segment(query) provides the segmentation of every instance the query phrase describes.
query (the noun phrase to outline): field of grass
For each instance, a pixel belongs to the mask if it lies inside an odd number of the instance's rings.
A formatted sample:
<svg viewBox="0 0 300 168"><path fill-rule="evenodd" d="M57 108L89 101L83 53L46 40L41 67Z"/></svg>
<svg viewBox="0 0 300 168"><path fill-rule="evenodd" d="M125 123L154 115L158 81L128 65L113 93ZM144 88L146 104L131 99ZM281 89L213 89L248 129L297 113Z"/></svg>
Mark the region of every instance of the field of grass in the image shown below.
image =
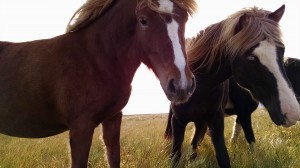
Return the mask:
<svg viewBox="0 0 300 168"><path fill-rule="evenodd" d="M256 138L256 143L253 151L247 144L243 134L240 135L237 144L230 144L229 140L231 135L234 118L230 117L225 119L225 134L226 142L230 157L232 167L241 168L252 168L261 167L265 168L269 167L276 168L297 168L300 164L300 127L299 123L295 126L288 128L278 127L272 123L267 113L263 110L259 110L252 115L253 126ZM154 114L156 115L123 116L121 139L121 168L167 168L171 165L168 159L171 143L164 140L163 135L167 118L167 114ZM70 166L70 161L68 139L68 132L56 136L42 139L26 139L9 137L0 134L0 168L62 168ZM199 154L195 161L190 161L189 157L191 153L190 142L193 131L193 125L191 122L186 129L185 139L183 145L183 155L178 167L186 167L188 168L201 167L213 168L217 166L213 147L208 136L206 135L203 142L199 145L198 150ZM89 168L104 168L108 167L105 157L105 148L100 137L101 137L101 128L96 128L90 155Z"/></svg>

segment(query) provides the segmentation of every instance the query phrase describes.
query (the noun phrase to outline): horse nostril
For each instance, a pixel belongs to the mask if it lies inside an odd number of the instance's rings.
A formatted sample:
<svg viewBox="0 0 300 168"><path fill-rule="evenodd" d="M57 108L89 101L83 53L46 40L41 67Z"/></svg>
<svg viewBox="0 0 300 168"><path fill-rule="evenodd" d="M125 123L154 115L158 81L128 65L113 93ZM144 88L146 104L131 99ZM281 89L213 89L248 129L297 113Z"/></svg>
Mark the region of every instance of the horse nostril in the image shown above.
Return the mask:
<svg viewBox="0 0 300 168"><path fill-rule="evenodd" d="M172 80L169 80L168 87L167 88L169 92L174 94L175 92L176 94L176 87L174 83L174 79L170 79Z"/></svg>

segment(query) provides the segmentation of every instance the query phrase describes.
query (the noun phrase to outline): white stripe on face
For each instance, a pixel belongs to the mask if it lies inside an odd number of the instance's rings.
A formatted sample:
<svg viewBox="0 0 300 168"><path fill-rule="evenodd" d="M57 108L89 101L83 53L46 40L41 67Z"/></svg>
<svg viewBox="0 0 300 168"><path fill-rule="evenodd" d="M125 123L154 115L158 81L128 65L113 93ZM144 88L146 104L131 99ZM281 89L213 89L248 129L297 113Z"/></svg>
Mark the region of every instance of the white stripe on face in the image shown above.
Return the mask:
<svg viewBox="0 0 300 168"><path fill-rule="evenodd" d="M277 82L279 97L279 98L281 109L287 120L286 123L287 126L295 124L300 117L300 111L298 103L293 92L286 81L281 72L279 66L277 62L277 54L275 45L266 40L260 42L260 44L253 52L258 58L261 63L268 68L268 69L274 76Z"/></svg>
<svg viewBox="0 0 300 168"><path fill-rule="evenodd" d="M182 48L179 42L178 29L178 24L173 18L172 22L167 24L167 26L168 34L171 40L173 47L175 57L174 62L175 66L176 65L180 72L181 76L181 80L179 85L183 88L185 88L188 82L187 83L187 78L185 74L185 70L186 64L185 58L183 53Z"/></svg>
<svg viewBox="0 0 300 168"><path fill-rule="evenodd" d="M180 85L182 89L183 88L187 87L188 83L187 78L185 73L186 61L183 53L182 48L179 41L179 25L173 18L172 21L169 23L167 23L167 28L168 34L173 46L174 56L175 56L174 60L174 64L176 65L180 72L181 76L181 82L180 80L179 87ZM158 1L160 5L159 8L159 10L169 12L167 13L172 13L173 11L173 2L172 2L169 0L160 0Z"/></svg>

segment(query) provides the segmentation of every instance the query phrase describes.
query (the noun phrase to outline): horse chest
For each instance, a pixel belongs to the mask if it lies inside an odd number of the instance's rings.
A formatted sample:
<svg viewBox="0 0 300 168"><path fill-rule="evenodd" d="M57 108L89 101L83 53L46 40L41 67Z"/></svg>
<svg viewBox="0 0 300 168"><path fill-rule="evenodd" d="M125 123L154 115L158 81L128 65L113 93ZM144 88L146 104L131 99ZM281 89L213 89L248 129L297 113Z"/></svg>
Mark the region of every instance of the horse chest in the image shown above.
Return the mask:
<svg viewBox="0 0 300 168"><path fill-rule="evenodd" d="M124 108L128 101L130 96L131 88L127 89L125 89L119 90L120 89L115 89L113 93L111 93L112 95L110 98L105 100L106 103L104 104L103 105L100 110L96 112L95 117L96 118L98 119L98 122L101 122L106 119L110 118L114 116L118 113L120 113L123 108Z"/></svg>
<svg viewBox="0 0 300 168"><path fill-rule="evenodd" d="M198 87L197 90L188 101L184 104L177 106L172 106L174 114L176 118L180 118L180 120L189 122L190 121L194 121L195 119L199 120L200 119L210 118L210 117L214 116L214 113L220 111L221 107L222 107L223 93L224 89L222 84L214 87L213 88L209 87L202 88Z"/></svg>

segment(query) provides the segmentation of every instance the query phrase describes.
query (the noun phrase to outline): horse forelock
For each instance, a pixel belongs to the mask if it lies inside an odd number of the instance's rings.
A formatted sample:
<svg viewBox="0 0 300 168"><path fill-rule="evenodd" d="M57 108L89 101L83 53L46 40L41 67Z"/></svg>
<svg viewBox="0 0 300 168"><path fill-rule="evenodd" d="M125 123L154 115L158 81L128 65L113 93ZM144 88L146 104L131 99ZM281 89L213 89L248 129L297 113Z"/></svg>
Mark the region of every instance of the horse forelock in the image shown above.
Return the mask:
<svg viewBox="0 0 300 168"><path fill-rule="evenodd" d="M67 32L72 32L78 30L83 27L87 25L93 21L97 18L112 4L113 0L87 0L75 13L70 20L67 26L66 31ZM174 0L169 2L173 2L181 8L185 10L191 15L192 15L196 12L197 8L197 4L196 4L195 0ZM137 4L137 8L149 7L151 9L160 12L169 12L167 11L161 10L156 2L156 0L139 0ZM165 1L170 1L168 0L162 0Z"/></svg>
<svg viewBox="0 0 300 168"><path fill-rule="evenodd" d="M255 8L247 8L241 11L236 14L232 20L230 16L224 23L224 31L223 38L230 39L226 45L228 53L233 56L232 58L236 57L235 56L244 54L248 49L254 46L264 39L267 39L274 42L279 46L283 46L282 34L280 28L279 24L273 20L267 17L272 12L253 7ZM226 26L232 24L237 26L239 19L243 15L247 15L247 20L243 27L241 31L234 35L234 28L231 28L231 30L226 30L228 26Z"/></svg>
<svg viewBox="0 0 300 168"><path fill-rule="evenodd" d="M137 9L141 9L145 7L148 7L153 10L159 13L166 13L173 14L173 11L170 11L168 7L167 9L167 4L172 2L180 8L186 11L191 17L197 10L197 4L195 0L140 0L137 5ZM161 7L159 3L162 3L160 4L166 7Z"/></svg>
<svg viewBox="0 0 300 168"><path fill-rule="evenodd" d="M209 69L211 68L215 60L220 56L226 56L233 60L237 55L241 55L264 39L267 39L275 42L278 46L283 46L283 42L280 27L278 23L268 18L268 16L271 12L254 7L252 8L246 8L231 15L226 19L220 22L210 26L203 32L197 35L194 39L190 41L187 47L187 51L188 59L190 64L196 63L200 59L204 60L198 68L206 67ZM247 20L240 31L235 34L235 29L239 22L241 16L247 15Z"/></svg>
<svg viewBox="0 0 300 168"><path fill-rule="evenodd" d="M197 8L198 8L197 4L195 0L172 0L172 2L173 2L181 8L186 11L187 11L187 13L191 16L197 12Z"/></svg>

